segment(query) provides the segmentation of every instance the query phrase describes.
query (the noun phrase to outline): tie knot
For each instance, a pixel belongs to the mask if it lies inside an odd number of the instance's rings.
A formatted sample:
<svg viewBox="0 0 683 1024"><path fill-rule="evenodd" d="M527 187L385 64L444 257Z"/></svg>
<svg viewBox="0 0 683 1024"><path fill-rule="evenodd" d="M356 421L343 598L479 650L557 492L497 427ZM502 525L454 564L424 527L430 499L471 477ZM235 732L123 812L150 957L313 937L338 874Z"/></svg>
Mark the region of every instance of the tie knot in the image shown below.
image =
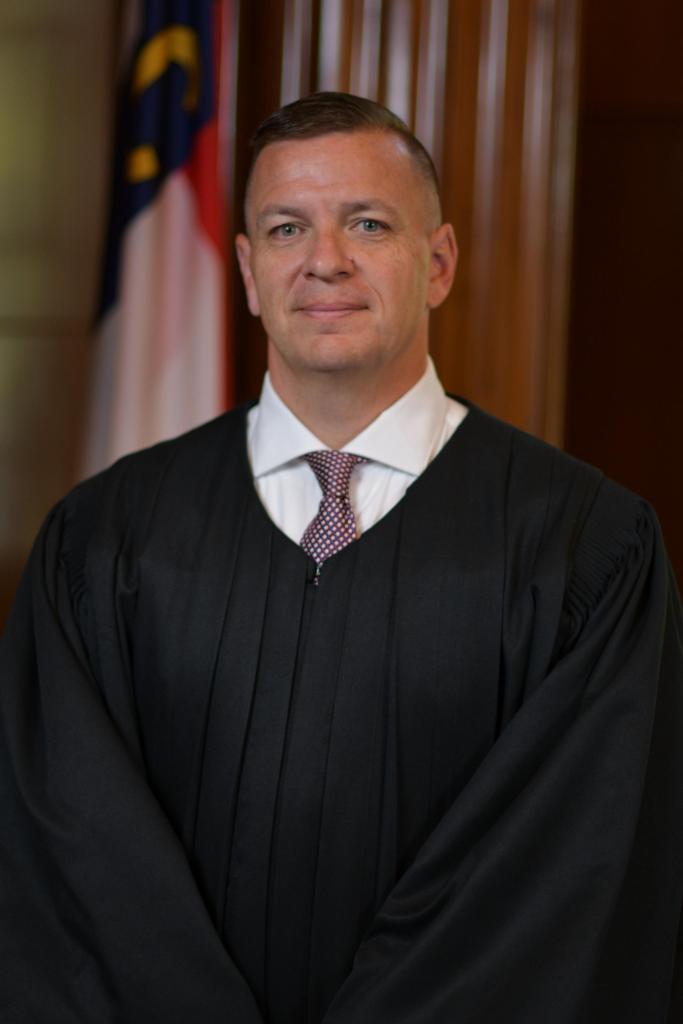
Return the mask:
<svg viewBox="0 0 683 1024"><path fill-rule="evenodd" d="M324 498L334 497L341 498L348 498L350 478L355 465L369 461L364 457L336 450L322 450L307 453L303 456L313 470L323 493Z"/></svg>

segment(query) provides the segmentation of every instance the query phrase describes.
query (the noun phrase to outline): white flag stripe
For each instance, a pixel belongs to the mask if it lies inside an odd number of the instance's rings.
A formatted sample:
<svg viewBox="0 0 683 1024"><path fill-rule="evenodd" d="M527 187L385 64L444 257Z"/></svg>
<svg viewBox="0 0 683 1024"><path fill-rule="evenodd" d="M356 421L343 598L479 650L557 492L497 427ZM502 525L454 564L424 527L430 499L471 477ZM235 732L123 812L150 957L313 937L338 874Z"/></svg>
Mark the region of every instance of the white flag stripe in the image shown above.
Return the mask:
<svg viewBox="0 0 683 1024"><path fill-rule="evenodd" d="M182 169L169 176L155 200L128 225L122 241L119 296L115 306L104 319L97 338L88 443L85 473L95 472L126 453L180 433L219 413L223 408L224 334L224 269L219 253L199 225L195 194Z"/></svg>

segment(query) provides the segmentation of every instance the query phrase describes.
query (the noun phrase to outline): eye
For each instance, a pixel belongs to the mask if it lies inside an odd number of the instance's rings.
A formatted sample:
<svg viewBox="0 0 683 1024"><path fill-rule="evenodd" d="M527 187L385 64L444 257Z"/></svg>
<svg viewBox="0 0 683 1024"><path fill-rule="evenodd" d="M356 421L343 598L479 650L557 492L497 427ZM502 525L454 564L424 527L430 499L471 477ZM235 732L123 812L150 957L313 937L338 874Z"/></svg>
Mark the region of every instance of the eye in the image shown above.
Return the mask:
<svg viewBox="0 0 683 1024"><path fill-rule="evenodd" d="M386 227L383 223L373 218L364 218L358 222L358 224L363 233L374 234L379 232Z"/></svg>
<svg viewBox="0 0 683 1024"><path fill-rule="evenodd" d="M278 225L271 229L270 234L277 238L289 239L294 237L298 234L299 230L297 225L288 222L280 225Z"/></svg>

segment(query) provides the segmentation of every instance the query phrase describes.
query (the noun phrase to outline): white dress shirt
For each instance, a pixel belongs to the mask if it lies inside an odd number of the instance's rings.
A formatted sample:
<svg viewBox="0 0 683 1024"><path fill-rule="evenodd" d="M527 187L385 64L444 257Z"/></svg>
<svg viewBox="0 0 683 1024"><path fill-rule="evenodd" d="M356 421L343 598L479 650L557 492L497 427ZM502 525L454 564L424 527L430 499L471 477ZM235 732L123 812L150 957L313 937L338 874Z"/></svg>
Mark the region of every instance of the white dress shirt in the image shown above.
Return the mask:
<svg viewBox="0 0 683 1024"><path fill-rule="evenodd" d="M430 358L424 375L410 390L384 411L342 449L371 460L355 467L351 478L350 497L359 535L371 527L401 500L410 484L419 476L451 437L467 414L466 407L446 395ZM322 492L312 469L302 458L306 452L329 449L289 409L275 391L266 373L259 403L249 411L247 425L248 453L257 492L270 518L291 539L298 544L308 524L317 513Z"/></svg>

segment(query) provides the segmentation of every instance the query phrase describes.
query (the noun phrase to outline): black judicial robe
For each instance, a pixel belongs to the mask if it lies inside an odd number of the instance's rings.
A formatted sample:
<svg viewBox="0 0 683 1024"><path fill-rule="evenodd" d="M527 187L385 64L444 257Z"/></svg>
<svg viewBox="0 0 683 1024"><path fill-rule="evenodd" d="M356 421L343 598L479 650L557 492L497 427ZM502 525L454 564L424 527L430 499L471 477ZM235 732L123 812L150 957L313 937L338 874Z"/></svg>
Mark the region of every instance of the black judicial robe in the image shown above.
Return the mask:
<svg viewBox="0 0 683 1024"><path fill-rule="evenodd" d="M679 1018L670 998L683 882L683 683L680 610L656 521L647 505L588 467L474 409L451 440L397 506L355 543L326 562L317 588L308 557L270 522L253 489L245 448L244 408L176 440L127 458L76 489L51 513L37 541L3 641L0 698L1 889L0 1020L5 1024L188 1024L655 1024Z"/></svg>

